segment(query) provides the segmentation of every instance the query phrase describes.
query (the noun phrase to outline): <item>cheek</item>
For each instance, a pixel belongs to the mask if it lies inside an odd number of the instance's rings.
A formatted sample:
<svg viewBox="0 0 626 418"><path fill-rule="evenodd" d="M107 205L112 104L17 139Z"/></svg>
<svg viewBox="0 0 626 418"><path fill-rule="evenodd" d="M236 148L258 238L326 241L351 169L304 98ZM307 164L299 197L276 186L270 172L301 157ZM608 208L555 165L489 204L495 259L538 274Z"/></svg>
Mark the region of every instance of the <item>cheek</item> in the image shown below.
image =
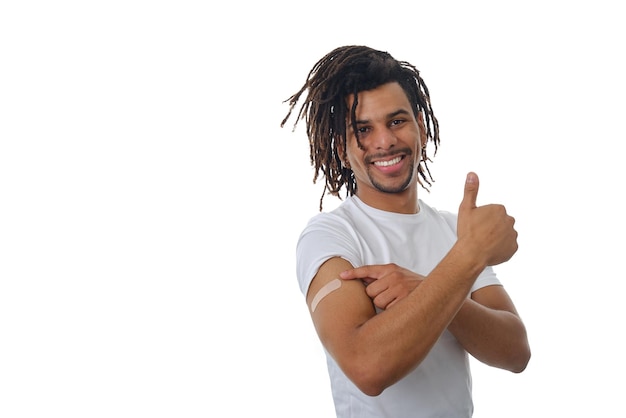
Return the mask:
<svg viewBox="0 0 626 418"><path fill-rule="evenodd" d="M355 161L358 157L358 152L359 152L358 148L353 145L355 144L349 143L347 147L346 153L345 153L347 161L351 163Z"/></svg>
<svg viewBox="0 0 626 418"><path fill-rule="evenodd" d="M355 146L353 147L349 147L347 153L346 152L346 157L349 163L353 165L360 165L362 160L364 157L364 152L357 147Z"/></svg>

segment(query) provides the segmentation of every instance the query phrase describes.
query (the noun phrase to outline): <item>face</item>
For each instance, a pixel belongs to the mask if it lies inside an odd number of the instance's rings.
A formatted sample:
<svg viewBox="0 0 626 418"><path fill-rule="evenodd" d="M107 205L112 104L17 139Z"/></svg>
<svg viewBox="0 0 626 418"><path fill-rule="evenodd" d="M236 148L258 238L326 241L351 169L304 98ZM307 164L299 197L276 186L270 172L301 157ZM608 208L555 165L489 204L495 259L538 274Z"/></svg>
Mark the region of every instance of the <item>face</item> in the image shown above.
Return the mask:
<svg viewBox="0 0 626 418"><path fill-rule="evenodd" d="M421 144L425 142L425 138L422 120L414 117L412 108L406 95L398 83L393 82L381 86L373 90L359 92L356 113L357 126L361 147L357 143L356 137L349 120L347 122L347 163L354 173L357 180L357 195L365 202L376 207L391 194L395 195L402 194L409 198L417 196L417 170L421 153ZM347 99L349 109L352 105L353 97Z"/></svg>

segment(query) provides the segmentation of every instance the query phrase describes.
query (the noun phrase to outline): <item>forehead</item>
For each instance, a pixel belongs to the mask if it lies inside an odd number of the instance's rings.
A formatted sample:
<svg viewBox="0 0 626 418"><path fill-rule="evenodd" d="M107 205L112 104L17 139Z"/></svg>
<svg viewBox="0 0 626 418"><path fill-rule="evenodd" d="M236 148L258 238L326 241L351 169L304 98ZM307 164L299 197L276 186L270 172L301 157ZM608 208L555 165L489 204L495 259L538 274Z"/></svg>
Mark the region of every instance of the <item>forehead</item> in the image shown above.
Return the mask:
<svg viewBox="0 0 626 418"><path fill-rule="evenodd" d="M359 92L357 96L358 101L356 111L357 119L373 117L379 114L386 114L390 111L402 110L411 111L412 107L405 92L397 82L391 82L380 86L374 89ZM351 94L347 99L348 108L351 109L355 98Z"/></svg>

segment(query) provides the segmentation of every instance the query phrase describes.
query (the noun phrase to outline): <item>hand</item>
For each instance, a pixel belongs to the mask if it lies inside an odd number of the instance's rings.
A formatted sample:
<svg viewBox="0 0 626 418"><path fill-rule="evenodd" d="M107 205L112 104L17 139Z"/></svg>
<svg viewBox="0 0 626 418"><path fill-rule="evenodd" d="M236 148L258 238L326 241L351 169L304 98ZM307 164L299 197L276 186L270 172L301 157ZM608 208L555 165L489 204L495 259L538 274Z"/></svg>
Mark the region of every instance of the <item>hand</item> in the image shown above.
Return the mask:
<svg viewBox="0 0 626 418"><path fill-rule="evenodd" d="M388 309L397 302L405 297L418 286L423 281L425 277L393 264L388 264L384 265L372 265L364 266L348 270L341 273L340 278L346 280L360 279L365 283L367 295L371 298L376 307L383 309Z"/></svg>
<svg viewBox="0 0 626 418"><path fill-rule="evenodd" d="M476 207L476 201L479 185L478 176L474 173L468 173L465 185L464 197L459 207L457 230L458 241L468 242L477 256L483 258L487 266L496 265L509 260L517 250L517 233L514 227L515 219L507 214L504 205L489 205Z"/></svg>

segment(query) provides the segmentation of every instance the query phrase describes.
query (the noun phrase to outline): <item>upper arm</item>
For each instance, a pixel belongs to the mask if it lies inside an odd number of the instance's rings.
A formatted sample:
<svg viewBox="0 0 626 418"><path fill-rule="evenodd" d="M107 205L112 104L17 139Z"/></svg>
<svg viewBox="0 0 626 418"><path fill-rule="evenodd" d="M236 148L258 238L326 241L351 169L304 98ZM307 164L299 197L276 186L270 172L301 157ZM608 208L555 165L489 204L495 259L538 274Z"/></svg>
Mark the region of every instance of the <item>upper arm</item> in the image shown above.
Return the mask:
<svg viewBox="0 0 626 418"><path fill-rule="evenodd" d="M314 312L311 312L311 304L316 295L327 283L339 278L339 273L353 267L350 263L341 257L333 257L322 264L309 287L306 298L316 331L323 345L340 365L344 354L352 347L351 340L360 326L376 314L372 301L365 292L365 285L359 280L340 280L341 286L320 300Z"/></svg>
<svg viewBox="0 0 626 418"><path fill-rule="evenodd" d="M512 300L502 285L489 285L481 288L473 292L471 296L472 300L482 305L492 309L510 312L517 316L519 316Z"/></svg>

